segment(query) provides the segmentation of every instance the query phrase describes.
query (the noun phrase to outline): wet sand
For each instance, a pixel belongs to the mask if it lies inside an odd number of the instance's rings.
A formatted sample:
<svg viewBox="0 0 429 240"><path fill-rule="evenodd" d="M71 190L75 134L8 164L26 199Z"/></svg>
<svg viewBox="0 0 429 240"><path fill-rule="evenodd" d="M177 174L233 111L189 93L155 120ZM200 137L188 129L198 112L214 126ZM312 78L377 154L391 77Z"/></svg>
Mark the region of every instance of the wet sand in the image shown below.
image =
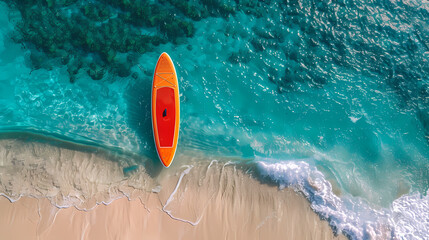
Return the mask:
<svg viewBox="0 0 429 240"><path fill-rule="evenodd" d="M303 196L290 189L279 190L276 186L263 183L252 175L250 171L222 161L189 161L185 164L184 155L178 155L173 167L160 170L158 176L150 176L142 166L128 177L121 171L123 166L99 151L79 152L69 147L5 140L0 140L0 146L8 146L1 150L3 160L0 165L0 192L26 191L27 196L13 202L4 196L0 196L0 232L3 239L263 239L346 239L343 235L335 236L327 221L321 220L317 214L312 211L308 202ZM58 199L73 195L72 203L76 203L76 199L82 200L76 207L65 206L61 209ZM28 161L20 162L21 167L16 166L17 161L12 160L21 159L34 153L34 149L39 150ZM29 188L18 188L12 185L13 179L19 178L20 185ZM69 168L73 169L73 177L60 171ZM49 191L51 182L58 189L54 192ZM33 168L36 174L28 174L28 168ZM34 161L36 155L37 166L28 162ZM50 171L49 161L56 171ZM102 183L96 181L94 177L103 179ZM49 180L39 181L40 176ZM77 162L79 167L72 168ZM69 192L64 191L66 185ZM32 193L32 197L28 197L28 193ZM47 152L49 156L42 154Z"/></svg>
<svg viewBox="0 0 429 240"><path fill-rule="evenodd" d="M161 192L143 194L131 200L125 197L114 201L107 205L101 204L91 210L83 211L72 207L60 209L52 205L50 201L45 198L40 199L24 197L12 204L6 197L0 197L0 231L5 239L264 239L347 239L343 236L335 237L327 222L321 220L311 209L306 199L290 189L279 190L275 187L261 184L255 180L236 171L233 175L233 180L222 180L221 185L215 188L206 185L213 179L217 181L219 176L213 176L199 184L196 176L183 175L181 183L176 190L180 176L166 178Z"/></svg>

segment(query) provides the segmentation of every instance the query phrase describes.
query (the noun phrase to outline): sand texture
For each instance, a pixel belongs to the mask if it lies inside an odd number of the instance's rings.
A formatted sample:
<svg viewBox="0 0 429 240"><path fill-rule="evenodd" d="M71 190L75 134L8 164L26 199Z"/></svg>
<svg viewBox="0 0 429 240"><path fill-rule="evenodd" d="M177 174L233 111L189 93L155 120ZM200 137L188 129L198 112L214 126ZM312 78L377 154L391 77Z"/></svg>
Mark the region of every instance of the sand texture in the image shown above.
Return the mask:
<svg viewBox="0 0 429 240"><path fill-rule="evenodd" d="M223 161L205 161L192 159L187 155L178 155L173 166L167 169L160 168L156 175L147 174L148 170L141 166L134 172L126 174L121 170L130 160L118 160L116 156L107 154L101 150L81 151L74 146L17 140L3 139L0 143L0 153L2 157L0 168L0 211L0 227L1 239L338 239L346 239L341 235L336 237L327 221L321 220L317 214L312 211L308 202L303 196L290 189L279 190L276 186L264 183L254 177L251 170Z"/></svg>
<svg viewBox="0 0 429 240"><path fill-rule="evenodd" d="M233 173L233 168L228 168L229 173L223 175L233 178L221 180L220 184L215 187L208 185L211 181L218 181L220 176L213 175L199 183L197 177L189 174L168 177L162 185L162 190L158 193L151 193L143 194L134 199L122 198L114 201L108 205L101 204L91 210L85 211L72 207L60 209L52 205L50 201L45 198L40 199L24 197L12 204L6 197L0 197L0 231L5 239L338 239L346 239L342 236L335 237L327 222L321 220L310 208L305 198L289 189L279 190L275 187L262 184L238 171ZM181 183L177 184L183 175Z"/></svg>

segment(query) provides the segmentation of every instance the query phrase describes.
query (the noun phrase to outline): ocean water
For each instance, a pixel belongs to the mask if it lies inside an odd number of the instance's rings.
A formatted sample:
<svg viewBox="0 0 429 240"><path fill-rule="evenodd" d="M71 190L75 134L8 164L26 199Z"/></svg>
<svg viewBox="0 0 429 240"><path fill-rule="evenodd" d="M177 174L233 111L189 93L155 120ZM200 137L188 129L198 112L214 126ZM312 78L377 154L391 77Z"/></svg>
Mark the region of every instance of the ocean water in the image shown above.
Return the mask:
<svg viewBox="0 0 429 240"><path fill-rule="evenodd" d="M426 239L429 235L429 18L429 3L425 1L314 1L306 0L284 1L220 1L190 1L187 9L175 1L152 1L150 6L161 6L175 13L174 17L182 21L179 30L165 27L175 24L136 23L140 18L132 14L123 22L120 13L129 11L122 4L109 1L60 1L52 6L46 1L0 2L0 131L4 133L27 132L54 137L86 145L100 146L114 152L139 155L156 160L150 117L150 89L154 66L160 53L167 52L173 59L179 79L181 106L181 124L178 154L197 152L211 159L219 156L234 159L234 163L254 164L261 177L285 187L291 187L304 194L309 200L313 209L336 230L354 239L390 238L409 239ZM115 52L114 60L98 60L104 53L94 45L66 43L56 31L55 25L48 20L36 22L27 29L25 9L36 5L46 10L39 16L73 16L85 13L88 3L109 10L106 17L94 22L89 29L119 21L120 28L133 30L150 37L160 36L161 40L142 50L113 48L120 43L109 45ZM65 62L42 43L49 40L53 46L76 54ZM131 56L133 60L124 73L111 66ZM76 59L82 59L83 64L71 75L70 64ZM92 80L94 69L105 71L100 80ZM113 28L111 38L120 38L125 33ZM40 30L48 24L53 32ZM35 58L41 52L47 52L44 58ZM83 23L70 21L68 27ZM196 10L194 15L183 9ZM81 30L88 36L94 32Z"/></svg>

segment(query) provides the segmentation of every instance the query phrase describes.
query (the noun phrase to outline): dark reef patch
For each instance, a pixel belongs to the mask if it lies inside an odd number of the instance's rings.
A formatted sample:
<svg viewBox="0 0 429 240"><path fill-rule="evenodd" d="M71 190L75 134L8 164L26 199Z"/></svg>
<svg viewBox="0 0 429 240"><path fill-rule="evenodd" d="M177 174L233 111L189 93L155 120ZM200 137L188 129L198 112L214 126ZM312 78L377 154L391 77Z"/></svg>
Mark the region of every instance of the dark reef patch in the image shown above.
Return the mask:
<svg viewBox="0 0 429 240"><path fill-rule="evenodd" d="M170 41L175 42L178 38L190 37L195 33L192 23L188 20L174 16L168 8L156 3L149 4L143 1L115 1L103 0L90 2L73 0L25 0L21 1L5 1L12 7L18 9L23 19L17 25L12 39L16 42L25 44L31 51L30 61L33 69L44 68L49 69L53 60L57 61L63 65L67 65L71 83L76 80L76 74L83 68L93 80L101 80L107 71L121 77L126 77L132 74L130 69L137 61L129 61L131 55L136 53L141 54L151 50L160 44ZM149 34L143 34L140 28L153 29ZM119 53L127 54L127 57L118 57Z"/></svg>
<svg viewBox="0 0 429 240"><path fill-rule="evenodd" d="M193 22L209 17L223 17L227 18L238 10L251 14L257 15L258 11L254 8L262 4L251 1L238 1L207 0L195 1L161 0L152 2L140 0L133 1L125 0L96 0L92 1L72 0L4 0L10 7L15 8L21 13L22 19L17 25L13 38L15 42L22 43L31 50L30 62L33 69L45 68L50 70L55 62L67 66L71 82L76 81L76 76L82 68L93 80L101 80L107 72L111 73L115 76L126 77L131 75L135 78L139 74L131 72L131 67L135 65L137 61L129 61L129 57L122 55L144 54L160 44L171 42L176 44L181 43L187 43L183 39L194 36L195 30Z"/></svg>

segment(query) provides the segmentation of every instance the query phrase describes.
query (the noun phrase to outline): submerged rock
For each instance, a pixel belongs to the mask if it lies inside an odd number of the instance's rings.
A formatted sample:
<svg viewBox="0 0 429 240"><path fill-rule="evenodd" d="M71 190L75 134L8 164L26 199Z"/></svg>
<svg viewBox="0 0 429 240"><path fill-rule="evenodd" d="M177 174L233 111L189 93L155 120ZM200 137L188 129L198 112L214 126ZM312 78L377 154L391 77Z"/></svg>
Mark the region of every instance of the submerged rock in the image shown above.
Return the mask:
<svg viewBox="0 0 429 240"><path fill-rule="evenodd" d="M241 63L248 63L251 59L251 53L247 50L240 49L238 52L233 52L228 59L229 61L230 62L234 64Z"/></svg>
<svg viewBox="0 0 429 240"><path fill-rule="evenodd" d="M129 64L125 63L118 63L114 65L113 68L114 73L120 77L127 77L131 75L131 66Z"/></svg>
<svg viewBox="0 0 429 240"><path fill-rule="evenodd" d="M104 68L99 65L95 64L91 64L90 67L87 72L90 77L94 80L101 80L103 77L105 73L105 72Z"/></svg>

